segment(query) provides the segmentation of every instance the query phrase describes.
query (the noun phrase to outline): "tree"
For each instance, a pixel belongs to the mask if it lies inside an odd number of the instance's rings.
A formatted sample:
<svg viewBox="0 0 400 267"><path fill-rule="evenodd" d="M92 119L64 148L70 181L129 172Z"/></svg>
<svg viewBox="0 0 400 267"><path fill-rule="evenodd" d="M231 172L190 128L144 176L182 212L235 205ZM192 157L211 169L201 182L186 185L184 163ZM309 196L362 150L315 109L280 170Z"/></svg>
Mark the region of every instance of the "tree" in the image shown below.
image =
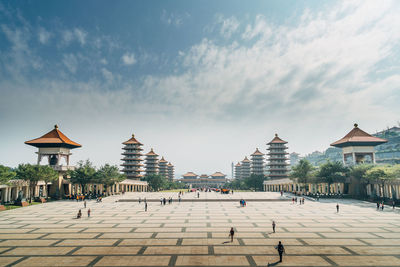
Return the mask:
<svg viewBox="0 0 400 267"><path fill-rule="evenodd" d="M11 170L11 168L1 165L0 166L0 185L4 184L8 184L10 180L12 180L16 175L16 173L15 172Z"/></svg>
<svg viewBox="0 0 400 267"><path fill-rule="evenodd" d="M145 176L142 180L147 181L150 187L151 188L155 191L160 191L158 190L162 189L166 182L166 181L165 177L158 174L153 174Z"/></svg>
<svg viewBox="0 0 400 267"><path fill-rule="evenodd" d="M328 184L328 193L330 193L330 185L333 183L340 183L345 182L346 176L347 178L348 168L343 165L342 163L337 161L333 162L329 161L320 166L320 168L316 175L319 183L320 182L324 182Z"/></svg>
<svg viewBox="0 0 400 267"><path fill-rule="evenodd" d="M244 190L250 189L249 188L245 182L241 179L235 179L230 182L228 182L223 186L226 188Z"/></svg>
<svg viewBox="0 0 400 267"><path fill-rule="evenodd" d="M384 197L386 195L385 192L385 188L386 182L387 182L396 178L397 172L397 167L387 166L374 166L374 167L368 170L365 175L366 179L371 183L375 183L374 182L378 183L379 187L379 195Z"/></svg>
<svg viewBox="0 0 400 267"><path fill-rule="evenodd" d="M352 184L354 185L355 193L356 195L367 196L367 191L366 187L368 183L368 179L366 177L366 172L372 168L374 166L367 164L359 164L351 167L349 171L349 175L352 180Z"/></svg>
<svg viewBox="0 0 400 267"><path fill-rule="evenodd" d="M305 159L301 159L298 164L293 167L292 166L292 171L290 175L291 180L298 182L301 186L302 189L306 184L312 182L314 168L309 161Z"/></svg>
<svg viewBox="0 0 400 267"><path fill-rule="evenodd" d="M261 175L251 174L250 177L244 179L244 183L246 184L248 188L254 188L255 191L259 190L262 191L263 189L263 183L265 179L264 175Z"/></svg>
<svg viewBox="0 0 400 267"><path fill-rule="evenodd" d="M45 165L45 166L38 165L38 173L37 173L39 181L43 181L45 184L45 186L46 190L47 190L48 186L47 188L48 183L52 183L58 181L58 172L49 166ZM48 197L48 193L50 193L46 191L46 197L47 199ZM59 185L54 185L57 186Z"/></svg>
<svg viewBox="0 0 400 267"><path fill-rule="evenodd" d="M80 193L85 193L86 191L86 185L96 181L96 169L94 168L92 163L88 160L84 161L79 161L77 165L79 165L73 171L69 171L70 179L71 183L75 184L79 184L81 187L82 192Z"/></svg>
<svg viewBox="0 0 400 267"><path fill-rule="evenodd" d="M39 171L39 165L23 164L19 164L16 171L16 176L17 178L25 181L28 182L29 190L28 189L29 196L28 196L30 204L32 201L32 197L34 193L34 190L40 180Z"/></svg>
<svg viewBox="0 0 400 267"><path fill-rule="evenodd" d="M100 167L96 172L94 181L100 184L104 184L106 188L122 181L126 179L126 175L120 173L118 167L114 165L106 164L105 165Z"/></svg>

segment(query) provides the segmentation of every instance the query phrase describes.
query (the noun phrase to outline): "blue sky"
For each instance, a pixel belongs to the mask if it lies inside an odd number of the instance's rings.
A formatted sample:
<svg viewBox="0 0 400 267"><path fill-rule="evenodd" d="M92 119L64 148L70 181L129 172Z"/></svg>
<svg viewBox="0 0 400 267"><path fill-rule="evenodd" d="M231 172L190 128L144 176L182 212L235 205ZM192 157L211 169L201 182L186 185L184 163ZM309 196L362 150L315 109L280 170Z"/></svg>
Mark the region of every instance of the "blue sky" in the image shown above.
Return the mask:
<svg viewBox="0 0 400 267"><path fill-rule="evenodd" d="M395 1L196 1L1 1L0 7L0 137L6 141L0 152L0 164L15 166L21 162L35 162L34 149L24 145L23 141L37 137L50 130L56 122L70 138L83 144L83 148L75 151L73 160L90 158L97 166L106 163L119 164L121 144L133 131L148 151L151 147L176 166L178 175L190 170L200 173L230 172L230 162L241 160L259 147L265 153L266 144L277 133L289 142L290 151L306 153L327 148L329 144L347 133L356 121L363 130L372 132L398 123L400 107L399 73L400 3Z"/></svg>

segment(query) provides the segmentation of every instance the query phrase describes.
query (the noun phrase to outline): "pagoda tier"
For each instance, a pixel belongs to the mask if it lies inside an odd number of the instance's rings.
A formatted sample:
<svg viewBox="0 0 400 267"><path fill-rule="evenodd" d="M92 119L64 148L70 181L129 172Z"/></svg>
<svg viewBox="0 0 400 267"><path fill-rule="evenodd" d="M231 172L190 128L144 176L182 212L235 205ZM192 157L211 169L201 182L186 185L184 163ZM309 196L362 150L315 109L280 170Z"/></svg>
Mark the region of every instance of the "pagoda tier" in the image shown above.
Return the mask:
<svg viewBox="0 0 400 267"><path fill-rule="evenodd" d="M146 156L145 163L145 174L146 176L151 175L158 174L159 166L158 154L156 154L153 150L153 148L151 148L151 151L144 155Z"/></svg>
<svg viewBox="0 0 400 267"><path fill-rule="evenodd" d="M267 176L271 179L282 178L287 178L289 170L287 166L290 165L286 162L289 160L287 155L290 154L286 150L289 148L286 146L287 142L279 138L276 133L273 140L267 144L268 146L267 150L269 151L267 160L268 172Z"/></svg>
<svg viewBox="0 0 400 267"><path fill-rule="evenodd" d="M168 174L168 179L169 181L173 181L174 177L174 166L170 163L169 162L167 166Z"/></svg>
<svg viewBox="0 0 400 267"><path fill-rule="evenodd" d="M140 168L144 165L140 163L142 161L141 156L142 158L142 153L140 152L144 149L141 148L143 144L142 144L138 141L135 138L133 134L132 133L132 137L127 141L123 143L124 147L122 149L125 151L121 154L125 157L121 160L124 162L120 165L123 167L122 172L126 174L127 178L130 179L139 180L142 176L140 173L144 171Z"/></svg>
<svg viewBox="0 0 400 267"><path fill-rule="evenodd" d="M264 173L264 154L259 151L257 147L256 150L251 156L251 173L254 174L259 175L263 175Z"/></svg>
<svg viewBox="0 0 400 267"><path fill-rule="evenodd" d="M251 162L246 156L242 162L241 165L241 178L244 179L250 177L251 173Z"/></svg>
<svg viewBox="0 0 400 267"><path fill-rule="evenodd" d="M168 178L168 161L165 160L163 156L159 162L159 174L165 178Z"/></svg>
<svg viewBox="0 0 400 267"><path fill-rule="evenodd" d="M239 162L235 165L234 170L235 168L235 179L241 179L241 164Z"/></svg>

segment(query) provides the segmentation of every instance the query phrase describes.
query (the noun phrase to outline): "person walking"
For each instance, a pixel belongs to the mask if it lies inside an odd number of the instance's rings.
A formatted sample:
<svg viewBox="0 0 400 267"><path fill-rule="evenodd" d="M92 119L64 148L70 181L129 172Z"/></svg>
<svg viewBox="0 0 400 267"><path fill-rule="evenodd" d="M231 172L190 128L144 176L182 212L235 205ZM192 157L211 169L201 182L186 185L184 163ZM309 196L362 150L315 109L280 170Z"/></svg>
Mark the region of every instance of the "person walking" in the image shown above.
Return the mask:
<svg viewBox="0 0 400 267"><path fill-rule="evenodd" d="M382 212L384 209L384 203L382 201L381 208Z"/></svg>
<svg viewBox="0 0 400 267"><path fill-rule="evenodd" d="M392 208L395 209L395 201L393 199L392 204Z"/></svg>
<svg viewBox="0 0 400 267"><path fill-rule="evenodd" d="M90 216L91 212L90 207L87 212L88 214L88 218L90 218Z"/></svg>
<svg viewBox="0 0 400 267"><path fill-rule="evenodd" d="M337 212L338 214L339 212L339 206L338 202L336 206Z"/></svg>
<svg viewBox="0 0 400 267"><path fill-rule="evenodd" d="M278 244L275 248L277 249L280 259L279 262L282 262L282 258L283 254L285 251L283 244L282 244L280 240Z"/></svg>
<svg viewBox="0 0 400 267"><path fill-rule="evenodd" d="M235 233L233 227L231 227L229 234L229 235L231 238L231 242L233 242L234 234Z"/></svg>
<svg viewBox="0 0 400 267"><path fill-rule="evenodd" d="M377 209L378 211L380 207L380 206L379 202L376 203Z"/></svg>
<svg viewBox="0 0 400 267"><path fill-rule="evenodd" d="M86 208L86 204L87 204L85 199L84 204L84 208Z"/></svg>
<svg viewBox="0 0 400 267"><path fill-rule="evenodd" d="M272 221L272 225L273 233L275 233L276 224L275 221Z"/></svg>
<svg viewBox="0 0 400 267"><path fill-rule="evenodd" d="M147 208L148 206L147 202L145 202L145 212L147 212Z"/></svg>

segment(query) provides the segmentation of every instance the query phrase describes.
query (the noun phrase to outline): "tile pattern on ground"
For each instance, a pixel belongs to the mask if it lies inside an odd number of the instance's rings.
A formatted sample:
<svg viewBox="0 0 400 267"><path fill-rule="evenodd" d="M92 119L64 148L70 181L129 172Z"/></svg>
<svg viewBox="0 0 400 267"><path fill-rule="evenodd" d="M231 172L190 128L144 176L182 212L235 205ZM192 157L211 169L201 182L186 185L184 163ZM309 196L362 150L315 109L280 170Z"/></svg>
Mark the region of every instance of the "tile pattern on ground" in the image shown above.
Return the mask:
<svg viewBox="0 0 400 267"><path fill-rule="evenodd" d="M92 210L91 218L88 218L82 202L68 201L59 201L1 212L0 223L0 266L192 266L265 266L276 263L279 259L275 247L280 240L285 246L284 261L275 266L400 266L400 210L375 211L375 204L352 200L323 200L316 202L307 199L305 205L293 204L289 201L271 202L248 202L247 207L243 208L236 202L175 202L164 206L157 202L148 202L148 211L144 213L144 204L135 202L115 202L120 198L156 198L173 196L176 200L176 193L127 193L123 196L116 196L105 198L103 204L88 200L88 208ZM235 197L253 199L280 198L278 193L235 193ZM200 193L201 198L214 199L234 198L231 195L222 195L214 193ZM230 227L235 227L235 236L232 243L228 235ZM79 208L83 210L84 217L79 220L74 218ZM196 198L195 193L185 193L184 199ZM276 234L272 232L271 224L273 219L277 224ZM336 213L336 202L340 203L340 212Z"/></svg>

